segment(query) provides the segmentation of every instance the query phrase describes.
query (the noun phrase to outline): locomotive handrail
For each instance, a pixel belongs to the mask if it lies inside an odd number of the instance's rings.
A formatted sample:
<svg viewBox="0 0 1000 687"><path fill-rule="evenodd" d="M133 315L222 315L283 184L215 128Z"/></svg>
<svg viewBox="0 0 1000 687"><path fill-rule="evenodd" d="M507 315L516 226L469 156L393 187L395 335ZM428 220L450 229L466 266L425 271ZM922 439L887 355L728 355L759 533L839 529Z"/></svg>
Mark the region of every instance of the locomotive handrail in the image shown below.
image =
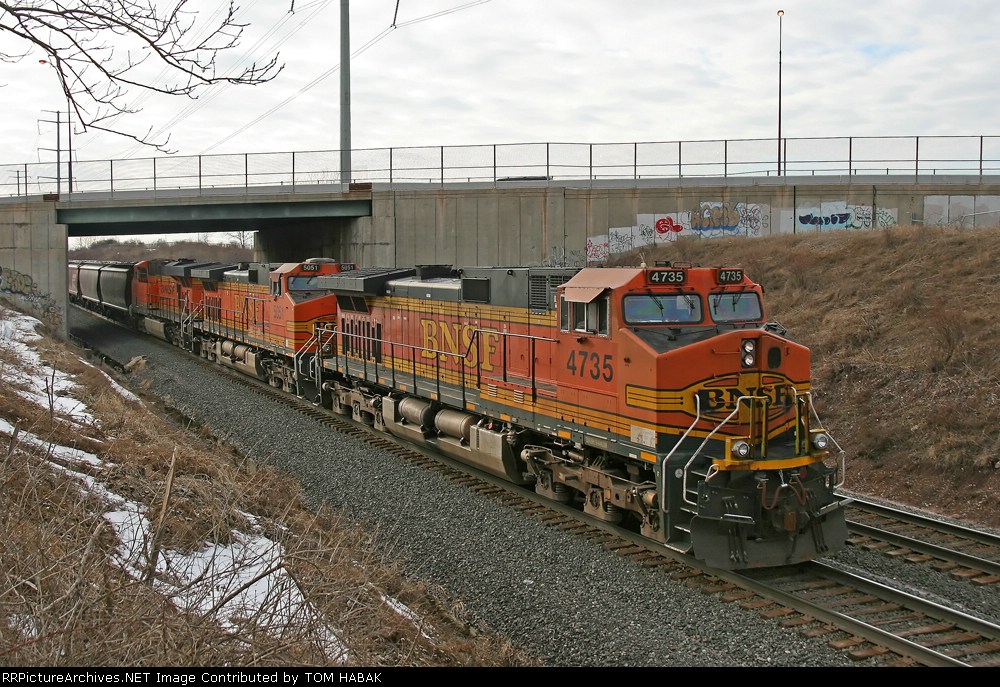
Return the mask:
<svg viewBox="0 0 1000 687"><path fill-rule="evenodd" d="M695 393L696 416L694 420L681 437L677 441L661 462L661 478L662 484L660 494L667 494L667 464L669 460L677 450L681 444L700 420L701 415L700 402L700 397ZM660 499L660 509L662 513L668 513L664 499ZM686 494L686 470L687 466L685 466L685 477L682 486L682 491ZM692 503L687 501L684 497L685 502ZM682 492L682 499L684 494Z"/></svg>
<svg viewBox="0 0 1000 687"><path fill-rule="evenodd" d="M739 397L736 401L736 406L734 410L706 435L702 442L685 465L684 472L682 495L683 500L690 505L698 506L696 502L688 500L687 495L687 481L690 467L693 462L698 456L709 440L715 433L729 422L740 410L740 403L745 400L762 399L766 401L766 397L752 396L745 395Z"/></svg>
<svg viewBox="0 0 1000 687"><path fill-rule="evenodd" d="M834 485L834 489L840 488L846 481L846 453L833 436L827 432L829 439L838 450L837 458L838 466L839 481ZM825 425L819 417L812 399L812 391L807 392L802 392L801 395L807 398L807 404L812 415L821 428L825 428ZM793 386L793 392L797 402L800 394Z"/></svg>
<svg viewBox="0 0 1000 687"><path fill-rule="evenodd" d="M181 328L180 326L181 342L190 350L194 350L192 345L194 332L194 317L197 311L203 307L202 303L192 304L189 294L184 297L181 309Z"/></svg>
<svg viewBox="0 0 1000 687"><path fill-rule="evenodd" d="M481 351L480 337L484 334L496 334L504 340L502 355L503 382L507 382L506 348L506 338L521 338L529 340L531 348L529 377L531 381L532 400L537 402L537 388L535 370L535 344L539 341L558 343L557 339L533 335L478 328L474 329L464 352L449 351L415 345L382 340L370 335L353 333L340 330L335 323L331 328L316 324L318 330L333 332L333 337L338 333L344 337L383 345L388 344L390 348L390 368L395 384L395 350L397 346L410 350L413 358L411 364L412 368L414 391L418 389L416 351L425 352L434 354L436 391L440 399L441 392L441 356L452 357L459 361L459 373L461 377L462 399L464 405L466 398L465 391L467 387L465 361L469 359L474 345L477 351ZM482 372L483 356L479 354L476 365L476 374L477 388L482 387ZM363 375L367 380L367 356L356 356L361 358L364 368ZM348 352L343 351L345 372L348 372Z"/></svg>
<svg viewBox="0 0 1000 687"><path fill-rule="evenodd" d="M293 352L293 366L295 373L294 378L296 390L296 396L301 396L299 381L300 375L304 374L308 378L308 372L301 369L301 364L307 349L312 345L314 341L318 341L318 334L315 328L310 337L298 350Z"/></svg>

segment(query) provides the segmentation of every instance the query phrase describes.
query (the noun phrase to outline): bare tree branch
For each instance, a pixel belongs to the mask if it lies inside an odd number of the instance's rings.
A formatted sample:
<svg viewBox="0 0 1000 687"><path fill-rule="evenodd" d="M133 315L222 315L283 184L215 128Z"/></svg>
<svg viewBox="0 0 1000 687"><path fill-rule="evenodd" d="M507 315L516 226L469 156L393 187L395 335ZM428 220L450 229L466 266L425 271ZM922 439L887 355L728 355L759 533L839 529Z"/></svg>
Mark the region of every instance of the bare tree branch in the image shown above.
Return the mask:
<svg viewBox="0 0 1000 687"><path fill-rule="evenodd" d="M215 84L259 85L274 79L282 68L277 56L226 72L217 63L218 56L237 47L246 25L236 21L238 7L231 0L222 18L199 22L197 12L185 9L189 0L173 0L164 8L154 0L24 0L20 4L0 0L0 34L12 35L26 45L24 51L9 52L0 46L0 61L15 62L39 49L46 57L38 61L53 65L66 99L84 130L91 128L121 135L165 152L167 141L151 141L152 126L143 135L118 126L119 117L139 112L136 92L186 96L195 99L202 88Z"/></svg>

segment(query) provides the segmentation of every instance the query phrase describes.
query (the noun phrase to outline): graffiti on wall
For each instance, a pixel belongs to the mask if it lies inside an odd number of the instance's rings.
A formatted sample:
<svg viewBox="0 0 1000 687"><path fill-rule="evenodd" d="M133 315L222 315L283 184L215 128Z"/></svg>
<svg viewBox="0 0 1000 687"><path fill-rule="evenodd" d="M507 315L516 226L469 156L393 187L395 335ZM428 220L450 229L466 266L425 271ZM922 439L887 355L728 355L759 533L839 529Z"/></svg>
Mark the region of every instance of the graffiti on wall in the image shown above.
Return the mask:
<svg viewBox="0 0 1000 687"><path fill-rule="evenodd" d="M668 213L638 214L635 226L610 228L607 234L588 237L585 259L589 265L605 263L611 255L672 242L683 236L706 238L738 235L743 236L760 236L772 233L885 228L897 225L897 208L876 208L864 205L849 205L843 201L820 203L816 205L799 205L794 212L774 210L773 220L771 206L764 204L705 200L697 202L690 210Z"/></svg>
<svg viewBox="0 0 1000 687"><path fill-rule="evenodd" d="M736 202L698 201L691 210L669 213L638 214L635 226L610 228L607 235L588 237L586 256L588 264L605 262L611 255L650 246L661 245L675 241L682 236L694 236L705 238L735 235L756 236L770 232L770 207L762 204Z"/></svg>
<svg viewBox="0 0 1000 687"><path fill-rule="evenodd" d="M576 250L568 250L563 247L552 245L547 258L543 261L542 266L547 267L582 267L587 265L590 260L589 256L589 244L587 254Z"/></svg>
<svg viewBox="0 0 1000 687"><path fill-rule="evenodd" d="M40 318L47 324L54 327L61 327L63 320L63 313L61 304L51 297L49 293L41 291L38 285L31 276L20 272L9 267L0 266L0 292L22 306L31 314Z"/></svg>
<svg viewBox="0 0 1000 687"><path fill-rule="evenodd" d="M876 208L864 205L848 205L843 202L822 203L818 206L799 206L795 213L796 231L815 229L820 230L857 229L888 228L897 224L897 208Z"/></svg>

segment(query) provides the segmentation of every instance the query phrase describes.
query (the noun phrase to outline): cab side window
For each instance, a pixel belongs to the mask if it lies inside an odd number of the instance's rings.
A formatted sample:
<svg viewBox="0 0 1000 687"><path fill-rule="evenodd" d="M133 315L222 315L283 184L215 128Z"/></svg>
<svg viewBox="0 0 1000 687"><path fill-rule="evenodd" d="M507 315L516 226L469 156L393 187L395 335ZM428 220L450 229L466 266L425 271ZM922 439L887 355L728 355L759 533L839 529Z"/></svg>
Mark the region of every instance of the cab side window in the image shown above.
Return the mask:
<svg viewBox="0 0 1000 687"><path fill-rule="evenodd" d="M609 331L609 296L602 295L589 302L574 302L561 299L560 308L560 330L566 332L572 331L607 336Z"/></svg>

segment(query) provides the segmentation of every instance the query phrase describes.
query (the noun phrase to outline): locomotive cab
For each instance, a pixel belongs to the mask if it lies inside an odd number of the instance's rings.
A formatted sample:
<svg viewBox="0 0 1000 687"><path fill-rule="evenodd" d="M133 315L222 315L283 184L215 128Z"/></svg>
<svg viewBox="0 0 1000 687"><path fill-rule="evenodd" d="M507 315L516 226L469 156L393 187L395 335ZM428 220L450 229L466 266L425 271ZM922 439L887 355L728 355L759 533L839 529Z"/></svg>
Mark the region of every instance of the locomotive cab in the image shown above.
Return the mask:
<svg viewBox="0 0 1000 687"><path fill-rule="evenodd" d="M568 500L566 489L581 490L585 510L607 520L635 519L641 531L721 568L749 568L794 563L837 551L846 537L843 509L832 491L843 481L842 455L816 415L811 398L809 349L786 338L781 327L765 319L761 289L738 268L673 267L585 269L564 285L559 295L561 398L564 410L559 434L576 448L563 453L586 466L582 471L550 459L543 465L538 451L526 455L544 494Z"/></svg>

